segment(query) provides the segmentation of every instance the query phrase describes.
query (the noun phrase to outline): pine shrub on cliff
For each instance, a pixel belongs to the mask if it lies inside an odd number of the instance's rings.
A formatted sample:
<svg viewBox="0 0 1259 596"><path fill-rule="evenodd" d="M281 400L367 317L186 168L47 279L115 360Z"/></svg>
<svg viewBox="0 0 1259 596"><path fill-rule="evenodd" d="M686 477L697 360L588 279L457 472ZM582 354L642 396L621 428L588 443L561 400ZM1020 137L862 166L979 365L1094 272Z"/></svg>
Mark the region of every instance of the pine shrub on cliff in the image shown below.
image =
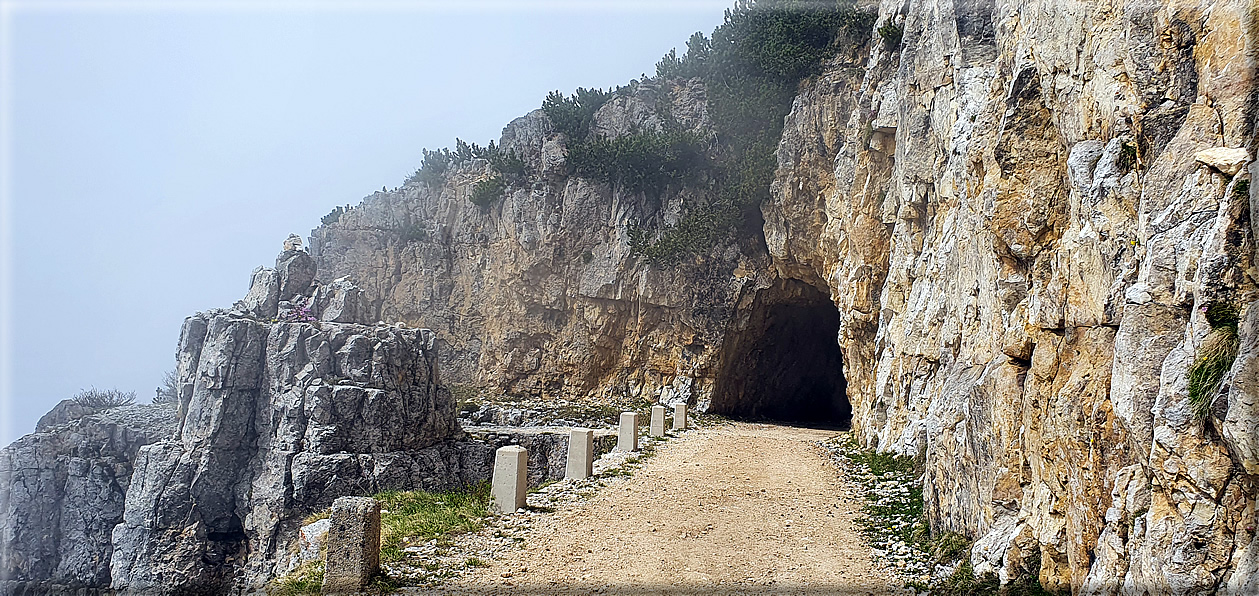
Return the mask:
<svg viewBox="0 0 1259 596"><path fill-rule="evenodd" d="M724 22L708 37L696 32L688 41L686 53L680 58L673 49L656 65L658 78L700 78L705 84L719 148L714 163L715 192L709 205L691 210L676 226L653 232L631 227L635 253L658 265L676 264L688 255L706 250L727 233L747 226L738 225L752 215L767 198L776 165L775 153L787 113L801 80L820 71L825 61L835 56L846 44L867 43L876 14L858 9L855 3L847 0L832 3L797 0L741 0L725 13Z"/></svg>

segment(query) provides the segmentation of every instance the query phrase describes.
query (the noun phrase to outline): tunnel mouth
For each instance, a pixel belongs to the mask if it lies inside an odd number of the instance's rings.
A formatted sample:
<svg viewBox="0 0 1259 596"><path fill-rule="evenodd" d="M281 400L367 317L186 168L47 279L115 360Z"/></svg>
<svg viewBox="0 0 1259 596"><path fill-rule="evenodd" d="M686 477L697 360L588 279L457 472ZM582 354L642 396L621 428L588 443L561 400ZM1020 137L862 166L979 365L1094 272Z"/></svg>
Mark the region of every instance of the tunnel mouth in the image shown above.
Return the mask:
<svg viewBox="0 0 1259 596"><path fill-rule="evenodd" d="M842 355L838 342L839 313L827 294L808 283L792 279L780 279L768 288L757 291L746 304L740 304L723 345L716 376L711 411L736 419L780 422L818 427L848 429L851 424L851 406L847 398Z"/></svg>

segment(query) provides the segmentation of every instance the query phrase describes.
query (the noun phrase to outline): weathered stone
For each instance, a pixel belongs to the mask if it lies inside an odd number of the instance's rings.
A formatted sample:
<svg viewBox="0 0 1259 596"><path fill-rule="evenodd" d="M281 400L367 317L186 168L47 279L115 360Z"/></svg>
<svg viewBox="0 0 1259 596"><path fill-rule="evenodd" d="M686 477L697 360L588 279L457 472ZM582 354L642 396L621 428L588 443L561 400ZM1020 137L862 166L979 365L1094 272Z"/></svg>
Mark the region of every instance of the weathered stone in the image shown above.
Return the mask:
<svg viewBox="0 0 1259 596"><path fill-rule="evenodd" d="M358 593L368 586L379 570L381 527L381 508L379 502L369 497L340 497L333 502L327 538L327 554L322 592L326 594L349 594Z"/></svg>
<svg viewBox="0 0 1259 596"><path fill-rule="evenodd" d="M522 447L513 445L499 448L496 453L491 489L491 511L499 513L511 513L526 505L528 451Z"/></svg>
<svg viewBox="0 0 1259 596"><path fill-rule="evenodd" d="M1236 148L1218 147L1194 152L1194 158L1199 162L1214 168L1230 176L1237 174L1251 159L1248 151L1244 148Z"/></svg>
<svg viewBox="0 0 1259 596"><path fill-rule="evenodd" d="M685 430L687 427L687 406L685 402L673 404L673 419L672 428L674 431Z"/></svg>
<svg viewBox="0 0 1259 596"><path fill-rule="evenodd" d="M288 301L297 296L308 296L317 271L317 265L313 258L305 251L293 249L284 251L277 257L274 271L277 275L278 301Z"/></svg>
<svg viewBox="0 0 1259 596"><path fill-rule="evenodd" d="M617 451L628 452L638 450L638 444L639 414L632 412L622 412L620 416L620 421L618 434Z"/></svg>
<svg viewBox="0 0 1259 596"><path fill-rule="evenodd" d="M566 478L575 479L585 479L592 475L594 458L594 430L575 427L570 433L567 455Z"/></svg>
<svg viewBox="0 0 1259 596"><path fill-rule="evenodd" d="M665 406L656 405L651 407L651 415L649 429L650 435L654 437L662 437L665 433Z"/></svg>
<svg viewBox="0 0 1259 596"><path fill-rule="evenodd" d="M132 480L137 453L146 445L170 436L177 427L176 409L171 405L134 405L102 410L85 408L71 400L64 400L39 421L36 432L18 439L0 451L0 579L4 580L0 593L58 593L108 587L110 579L111 536L114 526L123 520L126 491Z"/></svg>

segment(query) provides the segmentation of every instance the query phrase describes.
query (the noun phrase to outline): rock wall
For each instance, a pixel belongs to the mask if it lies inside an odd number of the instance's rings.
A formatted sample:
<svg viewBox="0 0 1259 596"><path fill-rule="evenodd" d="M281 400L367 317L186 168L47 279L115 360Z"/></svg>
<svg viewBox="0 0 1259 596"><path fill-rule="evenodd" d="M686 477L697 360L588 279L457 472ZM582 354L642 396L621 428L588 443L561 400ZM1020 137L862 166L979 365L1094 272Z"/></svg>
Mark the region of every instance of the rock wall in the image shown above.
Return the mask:
<svg viewBox="0 0 1259 596"><path fill-rule="evenodd" d="M112 532L111 586L121 594L217 593L256 588L294 563L293 545L301 517L329 506L336 497L397 489L447 489L483 478L488 467L489 449L451 441L464 436L456 421L454 401L439 380L431 331L334 321L355 312L354 289L345 282L325 286L314 281L314 261L302 250L287 250L278 257L276 268L256 270L249 295L233 309L199 313L185 320L178 346L179 427L172 437L139 449L121 523Z"/></svg>
<svg viewBox="0 0 1259 596"><path fill-rule="evenodd" d="M700 198L690 191L649 198L575 176L566 158L567 137L557 132L539 109L507 125L499 144L521 156L532 174L526 182L509 187L506 196L484 209L467 200L475 183L491 175L487 162L476 158L461 165L436 189L415 181L393 191L376 193L332 222L311 232L311 249L323 278L350 277L360 286L372 316L436 330L444 378L455 384L472 384L511 394L551 397L585 397L614 402L664 398L706 404L711 394L721 341L739 295L769 285L764 248L723 242L701 257L673 268L648 268L630 253L628 225L671 225ZM643 82L608 101L596 114L591 133L611 138L641 130L662 130L666 120L706 138L712 135L703 88L697 81Z"/></svg>
<svg viewBox="0 0 1259 596"><path fill-rule="evenodd" d="M1030 571L1050 590L1090 594L1254 593L1255 561L1254 389L1244 381L1254 354L1244 347L1204 420L1195 419L1187 398L1187 371L1210 333L1205 308L1226 303L1245 312L1240 341L1250 347L1256 294L1249 175L1236 167L1254 156L1254 12L1249 2L883 2L879 24L900 27L902 43L876 43L857 92L823 77L803 88L786 126L773 202L765 206L766 236L776 269L785 275L825 280L841 313L840 341L856 429L865 444L925 457L925 503L934 529L959 531L979 540L972 556L977 572L995 571L1005 580ZM844 138L819 159L810 153L830 146L814 139ZM822 162L833 156L833 170L819 172L810 161Z"/></svg>
<svg viewBox="0 0 1259 596"><path fill-rule="evenodd" d="M1050 590L1094 594L1252 593L1259 589L1254 536L1257 454L1255 227L1252 218L1255 135L1255 10L1250 2L886 0L861 62L842 57L802 84L781 138L772 199L762 206L764 244L728 242L677 267L650 268L630 255L626 228L631 222L674 222L690 199L685 191L655 204L573 175L565 162L565 140L538 111L509 124L500 143L519 152L538 175L487 210L465 200L487 165L472 161L434 190L416 183L372 196L311 236L322 277L350 276L364 282L363 300L372 316L435 328L453 380L515 394L712 404L721 357L761 292L786 279L806 283L828 294L839 312L843 372L855 430L865 444L923 457L927 514L936 529L959 531L977 539L972 562L1006 580L1030 571ZM710 130L697 81L655 81L617 98L598 111L596 130L614 136L674 114L694 132ZM1188 369L1212 334L1205 309L1221 304L1241 310L1240 353L1202 419L1188 403Z"/></svg>
<svg viewBox="0 0 1259 596"><path fill-rule="evenodd" d="M140 448L170 435L177 424L175 408L169 405L132 405L100 411L83 407L71 400L64 400L40 420L34 433L21 438L0 451L0 593L58 593L108 585L112 529L122 520L124 500L132 475L132 464Z"/></svg>

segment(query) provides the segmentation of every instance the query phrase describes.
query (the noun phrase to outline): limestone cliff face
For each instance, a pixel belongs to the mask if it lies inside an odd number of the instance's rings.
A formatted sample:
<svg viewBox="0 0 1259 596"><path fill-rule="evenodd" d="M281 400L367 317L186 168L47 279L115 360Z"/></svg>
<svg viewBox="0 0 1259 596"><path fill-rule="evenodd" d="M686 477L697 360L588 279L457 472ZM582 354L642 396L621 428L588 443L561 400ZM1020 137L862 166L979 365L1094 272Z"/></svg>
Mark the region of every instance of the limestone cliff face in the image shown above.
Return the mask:
<svg viewBox="0 0 1259 596"><path fill-rule="evenodd" d="M1255 386L1250 383L1256 295L1249 174L1199 151L1240 148L1241 163L1254 158L1254 11L1249 3L884 2L879 23L900 26L903 44L877 44L855 91L837 70L804 86L786 126L773 202L765 206L766 236L776 272L825 284L840 311L844 367L856 428L866 444L926 456L926 503L933 526L976 536L975 567L1009 577L1038 559L1040 580L1050 589L1092 594L1254 593L1259 587L1256 569ZM1205 420L1194 420L1187 397L1187 371L1210 331L1204 309L1223 302L1243 309L1242 350Z"/></svg>
<svg viewBox="0 0 1259 596"><path fill-rule="evenodd" d="M675 268L651 268L630 255L625 229L630 222L674 222L689 200L684 192L657 205L570 174L564 139L538 111L508 125L501 144L519 150L537 176L486 210L465 200L488 166L473 160L436 189L414 184L375 195L312 234L321 277L349 276L363 285L365 307L373 316L435 328L449 379L515 393L719 404L730 346L745 346L759 306L788 298L804 284L827 294L839 313L838 336L853 426L866 444L925 457L927 513L934 526L975 537L974 567L1009 577L1030 570L1050 589L1095 594L1259 592L1255 475L1259 470L1259 395L1253 203L1255 16L1250 2L888 1L862 62L841 59L801 85L780 144L772 199L762 206L764 244L727 242ZM643 86L601 108L596 129L610 136L658 124L662 105L693 131L709 129L701 84L683 81ZM1211 333L1204 308L1222 303L1241 309L1240 353L1201 420L1188 402L1188 370Z"/></svg>
<svg viewBox="0 0 1259 596"><path fill-rule="evenodd" d="M685 192L666 196L662 203L572 175L566 156L566 142L540 109L514 121L505 128L500 145L521 155L533 175L486 209L467 200L475 183L491 175L484 159L464 163L437 188L414 182L392 192L377 193L311 235L311 249L324 279L347 276L361 287L370 311L381 320L400 321L437 331L443 375L451 383L487 386L507 393L552 396L587 396L605 400L665 399L709 403L722 339L740 295L764 281L767 262L762 248L726 242L697 259L674 268L650 268L631 255L626 228L632 223L673 224L693 198ZM680 126L703 136L712 134L702 86L695 82L644 84L607 102L597 113L592 133L612 138L637 131L662 129L666 114Z"/></svg>

